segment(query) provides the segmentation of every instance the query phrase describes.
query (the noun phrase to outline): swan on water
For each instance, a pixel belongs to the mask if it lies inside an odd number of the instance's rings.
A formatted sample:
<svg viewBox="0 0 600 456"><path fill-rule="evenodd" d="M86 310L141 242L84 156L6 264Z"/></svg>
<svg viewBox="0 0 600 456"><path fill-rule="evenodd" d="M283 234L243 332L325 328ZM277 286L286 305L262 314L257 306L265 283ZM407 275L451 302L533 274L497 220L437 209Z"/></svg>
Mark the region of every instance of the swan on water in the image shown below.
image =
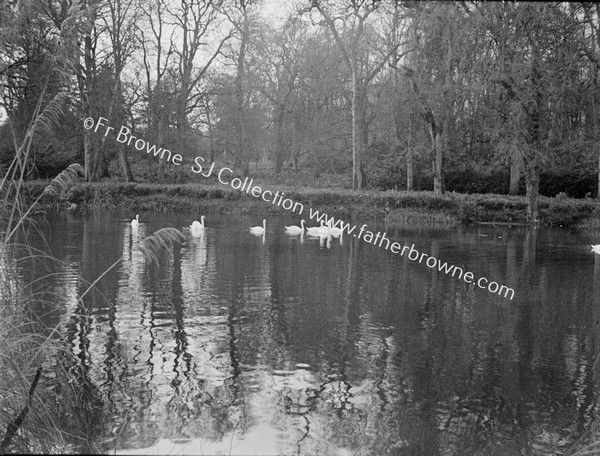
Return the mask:
<svg viewBox="0 0 600 456"><path fill-rule="evenodd" d="M318 227L311 227L307 228L307 234L314 236L319 236L328 235L329 233L329 229L324 223L322 219L321 221L321 225Z"/></svg>
<svg viewBox="0 0 600 456"><path fill-rule="evenodd" d="M262 226L258 226L250 227L250 232L253 234L260 234L258 235L265 233L266 229L266 221L267 220L263 219L263 224Z"/></svg>
<svg viewBox="0 0 600 456"><path fill-rule="evenodd" d="M195 236L199 235L203 233L205 228L205 217L203 214L201 217L201 222L195 221L190 225L190 229L191 233Z"/></svg>
<svg viewBox="0 0 600 456"><path fill-rule="evenodd" d="M285 229L286 233L291 234L300 234L304 233L305 225L305 221L303 218L301 221L301 227L292 225L293 226L285 226Z"/></svg>
<svg viewBox="0 0 600 456"><path fill-rule="evenodd" d="M333 226L331 226L332 222L332 220L329 220L328 225L328 234L332 235L334 237L339 237L343 234L343 230L337 227Z"/></svg>

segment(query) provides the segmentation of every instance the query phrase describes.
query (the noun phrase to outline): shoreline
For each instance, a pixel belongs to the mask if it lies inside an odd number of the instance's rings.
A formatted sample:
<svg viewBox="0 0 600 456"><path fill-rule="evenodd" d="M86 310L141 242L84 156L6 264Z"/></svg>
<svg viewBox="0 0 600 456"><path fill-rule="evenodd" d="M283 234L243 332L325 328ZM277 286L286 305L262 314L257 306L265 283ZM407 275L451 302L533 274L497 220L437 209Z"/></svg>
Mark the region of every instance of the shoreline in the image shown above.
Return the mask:
<svg viewBox="0 0 600 456"><path fill-rule="evenodd" d="M285 193L286 197L304 206L304 212L300 214L282 208L246 193L221 184L169 184L133 183L105 181L97 183L82 183L74 185L60 201L44 197L39 201L36 213L51 209L74 207L79 211L89 208L113 207L117 209L137 211L263 214L288 214L308 219L309 207L332 216L347 219L366 218L404 222L410 218L415 223L450 225L464 223L528 225L526 221L526 201L524 196L513 196L493 194L469 194L449 193L437 195L430 191L358 191L342 189L276 187L261 183L265 189ZM552 198L539 196L540 226L571 228L600 228L600 203L592 199ZM49 181L27 181L24 187L24 195L27 203L33 202L43 191Z"/></svg>

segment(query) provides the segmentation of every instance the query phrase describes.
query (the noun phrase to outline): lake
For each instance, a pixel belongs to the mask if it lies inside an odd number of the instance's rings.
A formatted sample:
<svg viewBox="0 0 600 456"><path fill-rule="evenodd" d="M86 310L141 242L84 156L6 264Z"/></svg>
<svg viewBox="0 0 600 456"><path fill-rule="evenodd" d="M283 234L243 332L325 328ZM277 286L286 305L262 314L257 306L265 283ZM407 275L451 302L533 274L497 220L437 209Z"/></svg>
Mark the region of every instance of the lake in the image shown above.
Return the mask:
<svg viewBox="0 0 600 456"><path fill-rule="evenodd" d="M24 283L35 281L48 297L48 303L27 313L34 323L60 328L84 374L101 398L101 415L95 443L103 452L124 454L473 455L564 454L572 442L598 425L600 337L600 255L591 254L589 244L600 241L589 233L542 229L478 226L430 229L416 226L405 228L361 221L397 241L516 290L513 301L355 238L324 240L284 234L284 224L299 224L299 219L268 216L265 239L249 234L248 226L261 224L263 218L207 214L205 234L194 238L186 229L195 217L189 215L141 213L139 235L133 234L129 222L134 215L97 210L86 216L64 212L52 213L29 228L28 246L48 252L61 262L23 259L18 272ZM147 264L138 246L142 237L164 227L180 228L188 240L154 264ZM94 288L79 302L78 297L105 272ZM26 256L25 249L15 248L15 255Z"/></svg>

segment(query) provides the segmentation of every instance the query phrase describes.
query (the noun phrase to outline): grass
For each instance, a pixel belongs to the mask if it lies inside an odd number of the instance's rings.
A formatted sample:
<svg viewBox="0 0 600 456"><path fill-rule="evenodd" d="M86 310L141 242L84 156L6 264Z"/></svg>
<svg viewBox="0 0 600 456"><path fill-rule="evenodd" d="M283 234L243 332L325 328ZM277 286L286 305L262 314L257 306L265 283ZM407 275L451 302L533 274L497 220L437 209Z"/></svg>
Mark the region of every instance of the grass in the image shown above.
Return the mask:
<svg viewBox="0 0 600 456"><path fill-rule="evenodd" d="M83 171L80 165L73 164L48 185L30 189L26 187L25 178L31 167L31 147L39 130L50 129L58 121L66 99L66 92L48 94L48 83L64 77L65 87L68 79L65 69L71 63L61 57L66 53L60 52L52 58L47 79L39 86L40 94L30 121L22 135L12 132L17 147L13 158L0 181L0 217L2 221L0 239L0 372L0 453L39 453L94 452L89 443L101 417L99 395L66 341L60 337L61 322L54 327L45 326L39 314L45 309L55 310L50 279L43 287L44 278L27 280L27 272L37 260L45 263L54 261L51 257L28 247L25 227L41 200L47 206L55 205L56 197L61 198L78 179ZM15 254L18 249L25 250L24 255ZM20 237L25 244L16 244Z"/></svg>
<svg viewBox="0 0 600 456"><path fill-rule="evenodd" d="M26 200L22 172L27 159L28 146L18 150L19 158L14 161L1 185L5 198L0 209L4 222L4 231L0 243L0 319L3 323L0 333L0 429L1 436L0 453L42 453L95 452L89 442L99 422L100 406L99 395L71 350L70 344L62 339L60 332L62 323L54 327L44 326L40 313L57 311L51 281L44 282L45 277L27 282L18 270L33 270L57 263L53 258L28 246L25 227L33 210L41 199L59 197L76 182L81 171L79 165L70 167L37 194L32 202ZM19 237L25 240L25 244L15 243Z"/></svg>
<svg viewBox="0 0 600 456"><path fill-rule="evenodd" d="M0 404L0 419L3 435L2 453L50 453L93 452L94 448L89 445L89 437L97 423L97 398L86 377L77 372L77 364L72 355L60 338L56 328L43 330L29 321L21 310L40 303L38 298L20 298L12 306L6 305L10 300L3 294L2 320L4 325L0 333L0 364L2 368L0 374ZM32 390L32 383L38 371L40 375L37 387Z"/></svg>
<svg viewBox="0 0 600 456"><path fill-rule="evenodd" d="M303 204L306 217L309 207L342 218L358 217L365 218L390 218L408 223L443 224L453 225L457 223L494 222L522 224L526 223L526 197L490 194L467 194L449 193L439 195L426 191L355 191L343 187L338 175L320 178L324 184L333 184L333 188L320 188L309 185L302 180L304 176L296 177L297 186L291 185L292 178L276 176L269 182L267 176L254 177L254 185L260 185L262 189L283 192L286 197ZM75 204L78 208L95 207L112 207L134 211L181 211L185 212L274 214L283 213L283 209L211 179L199 178L197 183L172 184L107 182L74 185L65 195L63 207ZM600 226L600 210L596 201L590 199L552 198L539 196L540 223L545 226L566 227L587 227ZM30 181L25 187L29 199L33 200L39 196L47 185L46 181ZM42 208L56 207L54 200L45 202L42 197Z"/></svg>

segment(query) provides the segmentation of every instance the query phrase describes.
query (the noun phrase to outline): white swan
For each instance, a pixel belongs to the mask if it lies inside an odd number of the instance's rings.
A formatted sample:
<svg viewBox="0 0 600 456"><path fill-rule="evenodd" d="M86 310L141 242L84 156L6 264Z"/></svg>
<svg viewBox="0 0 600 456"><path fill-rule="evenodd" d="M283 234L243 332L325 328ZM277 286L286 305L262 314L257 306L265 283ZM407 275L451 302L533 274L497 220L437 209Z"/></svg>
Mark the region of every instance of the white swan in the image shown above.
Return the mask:
<svg viewBox="0 0 600 456"><path fill-rule="evenodd" d="M135 229L137 229L139 226L139 214L137 214L135 220L134 218L131 222L131 227Z"/></svg>
<svg viewBox="0 0 600 456"><path fill-rule="evenodd" d="M592 253L593 252L597 254L600 254L600 244L596 245L591 245L592 249Z"/></svg>
<svg viewBox="0 0 600 456"><path fill-rule="evenodd" d="M259 235L265 233L266 229L266 221L267 220L263 219L263 224L262 226L258 226L250 227L250 233Z"/></svg>
<svg viewBox="0 0 600 456"><path fill-rule="evenodd" d="M191 226L190 224L190 230L191 234L195 237L199 237L203 235L205 227L204 223L205 219L205 216L201 216L201 223L197 221L194 221Z"/></svg>
<svg viewBox="0 0 600 456"><path fill-rule="evenodd" d="M321 221L321 225L318 227L311 227L307 228L307 234L314 236L318 236L327 235L329 234L329 229L324 223L322 219Z"/></svg>
<svg viewBox="0 0 600 456"><path fill-rule="evenodd" d="M285 226L285 229L286 233L295 235L298 234L302 234L304 233L305 225L305 221L303 218L301 221L301 227L295 226L294 225L290 226Z"/></svg>
<svg viewBox="0 0 600 456"><path fill-rule="evenodd" d="M204 223L205 219L205 215L201 215L201 223L197 221L192 221L194 222L190 225L190 229L193 235L198 234L199 234L204 231L205 227Z"/></svg>
<svg viewBox="0 0 600 456"><path fill-rule="evenodd" d="M332 222L332 220L329 220L328 225L328 229L329 229L328 233L332 236L338 238L336 237L340 237L343 233L343 230L337 227L331 226Z"/></svg>

